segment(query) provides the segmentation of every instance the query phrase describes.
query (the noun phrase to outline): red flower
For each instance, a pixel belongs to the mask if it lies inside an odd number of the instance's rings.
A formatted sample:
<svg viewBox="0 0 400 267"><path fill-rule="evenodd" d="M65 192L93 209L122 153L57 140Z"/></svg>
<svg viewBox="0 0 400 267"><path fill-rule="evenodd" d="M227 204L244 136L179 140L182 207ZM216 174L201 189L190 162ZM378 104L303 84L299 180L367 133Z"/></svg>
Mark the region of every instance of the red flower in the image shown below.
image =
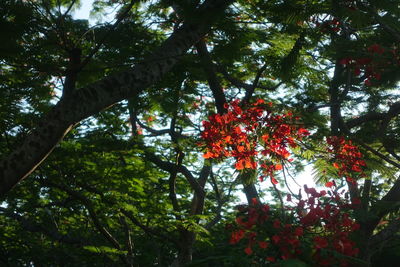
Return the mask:
<svg viewBox="0 0 400 267"><path fill-rule="evenodd" d="M270 262L275 262L275 257L267 257L266 260Z"/></svg>
<svg viewBox="0 0 400 267"><path fill-rule="evenodd" d="M275 166L275 170L282 170L283 168L281 164L276 164Z"/></svg>
<svg viewBox="0 0 400 267"><path fill-rule="evenodd" d="M244 250L244 251L247 255L251 255L253 252L251 248L252 247L246 247Z"/></svg>
<svg viewBox="0 0 400 267"><path fill-rule="evenodd" d="M281 238L277 235L273 235L275 236L272 236L272 239L275 244L279 243L280 239Z"/></svg>
<svg viewBox="0 0 400 267"><path fill-rule="evenodd" d="M339 163L334 162L333 165L336 169L339 169L341 167L337 164Z"/></svg>
<svg viewBox="0 0 400 267"><path fill-rule="evenodd" d="M295 231L295 235L298 236L302 236L303 234L303 228L301 227L296 227Z"/></svg>
<svg viewBox="0 0 400 267"><path fill-rule="evenodd" d="M244 236L245 235L245 231L241 229L240 230L232 232L230 242L230 244L235 244L239 242Z"/></svg>
<svg viewBox="0 0 400 267"><path fill-rule="evenodd" d="M328 243L326 239L318 236L314 238L314 245L317 249L326 248L328 245Z"/></svg>
<svg viewBox="0 0 400 267"><path fill-rule="evenodd" d="M349 58L344 58L340 60L339 59L339 64L344 65L348 65L350 63L351 59Z"/></svg>
<svg viewBox="0 0 400 267"><path fill-rule="evenodd" d="M239 160L239 161L235 163L235 167L237 170L241 170L244 169L243 160Z"/></svg>
<svg viewBox="0 0 400 267"><path fill-rule="evenodd" d="M264 241L259 241L258 244L261 249L266 249L268 247L268 243Z"/></svg>
<svg viewBox="0 0 400 267"><path fill-rule="evenodd" d="M381 46L377 44L374 44L370 46L366 49L370 52L379 54L383 54L385 51L385 49L381 47Z"/></svg>
<svg viewBox="0 0 400 267"><path fill-rule="evenodd" d="M331 187L335 184L334 183L333 181L328 181L330 182L325 183L325 186L330 188Z"/></svg>

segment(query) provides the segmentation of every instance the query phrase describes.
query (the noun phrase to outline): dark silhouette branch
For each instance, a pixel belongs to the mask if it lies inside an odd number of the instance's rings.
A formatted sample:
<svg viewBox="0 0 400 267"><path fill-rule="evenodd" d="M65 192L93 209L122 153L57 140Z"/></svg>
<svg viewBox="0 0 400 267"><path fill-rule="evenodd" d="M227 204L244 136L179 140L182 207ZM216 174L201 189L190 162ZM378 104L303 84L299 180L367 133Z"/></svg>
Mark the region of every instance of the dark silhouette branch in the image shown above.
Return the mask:
<svg viewBox="0 0 400 267"><path fill-rule="evenodd" d="M376 234L371 237L371 239L370 243L371 247L376 247L380 245L380 244L389 240L396 237L396 235L394 235L400 231L400 219L396 219L392 220L385 228Z"/></svg>
<svg viewBox="0 0 400 267"><path fill-rule="evenodd" d="M119 219L125 233L126 239L125 246L127 249L127 257L130 265L131 264L133 266L134 253L133 252L133 245L131 237L131 230L125 219L125 216L121 216L123 215L119 216Z"/></svg>
<svg viewBox="0 0 400 267"><path fill-rule="evenodd" d="M388 111L389 112L384 113L376 112L375 111L367 113L356 118L346 121L346 127L350 129L358 126L364 123L373 121L377 121L390 120L400 114L400 102L396 102L391 105Z"/></svg>
<svg viewBox="0 0 400 267"><path fill-rule="evenodd" d="M226 102L225 93L224 95L223 89L217 76L216 73L215 67L213 63L210 55L208 51L207 46L204 40L201 40L195 45L202 65L207 77L208 83L213 95L218 114L222 114L226 112L226 108L223 106Z"/></svg>
<svg viewBox="0 0 400 267"><path fill-rule="evenodd" d="M121 246L115 238L102 224L90 200L80 193L64 185L52 183L52 182L42 180L41 183L44 185L57 188L65 192L73 198L77 200L85 206L93 223L94 226L113 247L118 250L121 250ZM126 265L130 266L129 262L125 256L120 255L119 257Z"/></svg>
<svg viewBox="0 0 400 267"><path fill-rule="evenodd" d="M141 147L144 149L145 157L161 169L170 173L175 169L176 165L172 163L161 159L154 153L149 151L149 149L145 147ZM184 175L191 187L195 192L197 195L201 196L205 194L204 190L200 185L198 181L196 180L192 174L186 167L182 165L177 168L178 172Z"/></svg>
<svg viewBox="0 0 400 267"><path fill-rule="evenodd" d="M254 80L252 84L249 84L242 81L230 75L223 66L219 65L216 67L217 71L221 73L224 77L227 80L233 85L237 87L237 88L241 88L245 89L246 93L249 96L245 97L247 102L248 101L249 101L255 89L258 88L263 89L269 91L275 91L279 86L283 84L283 82L279 82L279 83L272 87L267 87L259 84L259 78L260 80L262 74L265 70L267 66L266 67L266 63L262 68L259 69Z"/></svg>
<svg viewBox="0 0 400 267"><path fill-rule="evenodd" d="M204 206L205 196L205 194L199 195L195 193L192 200L190 213L191 215L195 215L202 214ZM207 180L210 175L211 171L211 164L209 160L205 160L205 161L199 175L198 182L203 191Z"/></svg>
<svg viewBox="0 0 400 267"><path fill-rule="evenodd" d="M182 165L182 162L184 157L184 153L180 151L178 151L176 157L175 167L170 171L169 184L169 197L172 203L172 204L174 211L175 211L179 213L180 212L180 208L176 195L176 181L178 170ZM177 218L180 219L180 214L176 214Z"/></svg>
<svg viewBox="0 0 400 267"><path fill-rule="evenodd" d="M258 71L254 80L252 84L246 91L244 98L242 99L242 103L246 103L249 102L252 97L254 92L258 85L259 81L260 78L263 72L264 72L268 65L265 63Z"/></svg>
<svg viewBox="0 0 400 267"><path fill-rule="evenodd" d="M140 228L146 233L153 236L163 240L167 240L176 245L178 244L176 240L172 238L171 239L171 235L164 234L165 232L165 230L163 229L157 230L149 227L143 224L137 219L134 216L131 212L124 209L120 209L121 213L125 215L132 223Z"/></svg>

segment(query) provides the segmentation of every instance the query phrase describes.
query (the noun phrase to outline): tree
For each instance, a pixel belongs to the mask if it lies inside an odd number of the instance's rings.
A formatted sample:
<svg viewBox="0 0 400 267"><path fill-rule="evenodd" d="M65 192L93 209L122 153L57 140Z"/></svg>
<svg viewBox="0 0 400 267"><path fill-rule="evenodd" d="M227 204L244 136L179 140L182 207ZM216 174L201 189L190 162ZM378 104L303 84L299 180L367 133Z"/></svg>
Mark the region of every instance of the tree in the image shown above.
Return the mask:
<svg viewBox="0 0 400 267"><path fill-rule="evenodd" d="M1 260L12 265L67 264L60 259L68 255L71 265L84 263L88 265L121 264L132 266L201 264L228 265L238 262L244 250L217 240L229 235L221 225L232 220L232 208L235 204L234 192L242 187L250 205L261 202L263 193L256 186L257 177L264 174L272 183L269 191L275 198L269 206L276 208L285 206L282 196L287 190L276 185L285 183L288 173L302 170L304 160L313 163L317 183L347 186L352 200L359 199L361 204L351 215L360 228L353 240L360 251L347 256L360 259L357 264L368 266L372 257L388 244L398 245L399 219L399 116L398 87L400 58L397 45L399 41L397 1L251 1L96 1L94 9L100 17L110 7L118 8L113 24L99 24L93 27L87 21L75 20L70 14L79 1L18 1L8 0L1 11L1 29L6 37L1 50L1 138L2 153L0 187L3 202L0 219L4 230L1 235ZM300 120L284 115L285 124L308 129L312 136L295 140L291 150L276 152L279 157L267 158L265 166L257 165L253 156L248 158L228 151L224 156L217 154L218 118L227 118L233 106L244 111L258 105L277 115L267 126L276 128L282 115L291 112ZM238 121L233 118L225 130L239 127L238 132L219 144L236 148L245 139L226 140L242 136L240 127L250 121L242 118ZM259 145L278 141L277 134L271 140L249 124L248 137ZM361 158L347 157L343 145L361 154L366 166L351 161L362 162ZM247 264L255 259L250 255L240 261ZM350 179L352 172L357 173L357 185ZM287 162L286 151L296 160ZM218 248L213 256L210 245ZM26 239L26 232L34 233L31 238ZM320 239L319 250L326 248ZM374 256L372 262L379 262L379 256ZM213 127L217 130L207 137Z"/></svg>

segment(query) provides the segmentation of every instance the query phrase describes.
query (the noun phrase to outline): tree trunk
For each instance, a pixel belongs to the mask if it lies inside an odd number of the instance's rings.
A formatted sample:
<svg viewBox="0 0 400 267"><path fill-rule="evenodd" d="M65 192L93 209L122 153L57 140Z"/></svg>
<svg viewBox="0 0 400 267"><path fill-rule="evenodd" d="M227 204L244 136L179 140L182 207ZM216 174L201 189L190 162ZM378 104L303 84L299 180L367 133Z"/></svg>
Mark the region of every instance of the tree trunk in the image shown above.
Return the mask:
<svg viewBox="0 0 400 267"><path fill-rule="evenodd" d="M177 258L172 265L173 266L179 267L184 266L192 261L193 246L195 241L195 233L187 230L182 230L180 233L180 238L178 256Z"/></svg>
<svg viewBox="0 0 400 267"><path fill-rule="evenodd" d="M361 239L360 237L359 247L360 251L358 256L359 257L357 258L364 262L361 262L356 265L358 267L370 267L371 254L370 247L370 243L371 233L367 233L364 229L360 229L361 233Z"/></svg>
<svg viewBox="0 0 400 267"><path fill-rule="evenodd" d="M252 200L253 199L259 200L259 196L256 188L254 184L253 183L251 184L247 184L249 185L243 184L243 190L246 196L247 200L247 201L249 205L253 203Z"/></svg>

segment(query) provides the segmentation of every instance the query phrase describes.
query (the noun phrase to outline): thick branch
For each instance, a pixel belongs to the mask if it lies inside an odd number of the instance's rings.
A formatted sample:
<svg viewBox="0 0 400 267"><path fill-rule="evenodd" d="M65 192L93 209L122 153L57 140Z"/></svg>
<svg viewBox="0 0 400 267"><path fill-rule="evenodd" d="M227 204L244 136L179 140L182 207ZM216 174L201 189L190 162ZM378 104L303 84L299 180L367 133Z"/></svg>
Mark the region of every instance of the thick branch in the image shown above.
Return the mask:
<svg viewBox="0 0 400 267"><path fill-rule="evenodd" d="M382 120L385 118L385 114L384 113L374 112L370 112L366 114L365 114L353 119L348 120L346 123L347 128L350 129L360 125L364 123L376 120Z"/></svg>
<svg viewBox="0 0 400 267"><path fill-rule="evenodd" d="M171 200L174 211L178 212L180 211L180 207L176 196L176 181L178 170L178 168L182 166L182 162L184 157L184 153L180 151L178 151L176 157L176 163L174 167L170 173L169 182L169 196ZM177 216L178 219L181 216Z"/></svg>
<svg viewBox="0 0 400 267"><path fill-rule="evenodd" d="M377 203L373 206L372 206L371 210L372 212L375 216L369 220L365 223L364 222L364 227L371 235L373 231L377 226L382 218L394 209L396 208L396 205L391 205L391 203L395 204L395 203L400 201L400 178L398 178L392 187L386 195Z"/></svg>
<svg viewBox="0 0 400 267"><path fill-rule="evenodd" d="M193 215L201 214L203 212L205 197L205 193L201 195L199 195L195 193L193 197L191 206L191 210L190 214ZM201 188L204 189L207 180L210 175L211 171L211 163L206 160L200 173L198 180L198 182Z"/></svg>
<svg viewBox="0 0 400 267"><path fill-rule="evenodd" d="M400 163L394 161L385 155L376 150L372 148L371 147L360 140L359 139L355 139L356 143L357 142L363 147L367 150L374 154L380 158L391 164L396 167L400 169Z"/></svg>
<svg viewBox="0 0 400 267"><path fill-rule="evenodd" d="M385 227L385 228L376 234L371 237L371 243L370 243L372 247L378 246L381 243L387 241L392 238L395 237L395 234L400 231L400 219L396 219L392 221Z"/></svg>
<svg viewBox="0 0 400 267"><path fill-rule="evenodd" d="M242 100L243 103L245 103L249 102L257 86L258 86L259 80L262 74L265 70L267 68L267 64L265 63L258 71L254 80L251 86L246 91L245 96Z"/></svg>
<svg viewBox="0 0 400 267"><path fill-rule="evenodd" d="M68 54L69 64L66 71L65 75L65 79L63 88L62 97L65 97L71 94L76 88L76 84L78 76L79 69L81 62L81 56L82 52L80 48L73 48L68 51Z"/></svg>
<svg viewBox="0 0 400 267"><path fill-rule="evenodd" d="M361 1L357 1L357 5L367 10L367 12L371 14L379 25L385 30L392 36L395 37L396 41L399 42L400 42L400 32L396 30L392 27L385 23L382 18L373 7L369 6Z"/></svg>
<svg viewBox="0 0 400 267"><path fill-rule="evenodd" d="M381 120L390 120L400 114L400 102L395 102L397 103L392 104L389 109L388 112L384 113L374 112L370 112L360 116L354 119L348 120L346 123L347 128L351 129L352 128L360 125L367 122Z"/></svg>
<svg viewBox="0 0 400 267"><path fill-rule="evenodd" d="M145 150L145 155L147 159L154 163L157 167L170 173L175 169L176 165L167 161L165 161L161 160L158 156L151 152L146 149ZM188 181L191 187L199 196L203 196L205 194L203 189L198 182L194 177L190 171L184 166L178 166L177 171L178 169L178 172L182 173Z"/></svg>
<svg viewBox="0 0 400 267"><path fill-rule="evenodd" d="M0 196L3 196L19 182L33 172L72 128L76 123L105 109L120 101L138 93L161 79L175 64L178 60L191 46L199 41L210 28L212 21L216 19L219 12L225 9L233 0L207 0L197 9L196 17L185 23L178 29L150 56L143 62L138 64L131 70L107 77L86 87L72 92L71 97L61 100L30 134L19 147L14 150L11 154L0 162ZM203 18L197 20L195 18Z"/></svg>
<svg viewBox="0 0 400 267"><path fill-rule="evenodd" d="M388 192L382 199L382 201L388 201L395 202L400 201L400 178L398 178L392 187Z"/></svg>
<svg viewBox="0 0 400 267"><path fill-rule="evenodd" d="M207 49L206 43L201 39L196 45L197 51L204 70L206 74L208 82L214 98L216 107L219 114L222 114L226 112L226 108L223 106L226 102L225 94L216 74L216 71L210 55Z"/></svg>
<svg viewBox="0 0 400 267"><path fill-rule="evenodd" d="M246 92L249 91L253 91L257 88L263 89L269 91L275 91L279 86L283 84L283 82L281 82L276 85L272 87L268 87L260 85L259 83L259 79L261 75L264 70L263 67L267 65L265 65L259 70L255 79L252 84L248 84L232 76L227 72L223 66L218 65L217 68L218 72L220 72L224 77L227 80L233 85L239 88L242 88L246 90ZM248 98L247 101L249 100Z"/></svg>
<svg viewBox="0 0 400 267"><path fill-rule="evenodd" d="M255 186L254 183L249 183L251 184L243 184L243 190L246 196L247 201L250 206L253 202L253 199L259 200L259 195Z"/></svg>

